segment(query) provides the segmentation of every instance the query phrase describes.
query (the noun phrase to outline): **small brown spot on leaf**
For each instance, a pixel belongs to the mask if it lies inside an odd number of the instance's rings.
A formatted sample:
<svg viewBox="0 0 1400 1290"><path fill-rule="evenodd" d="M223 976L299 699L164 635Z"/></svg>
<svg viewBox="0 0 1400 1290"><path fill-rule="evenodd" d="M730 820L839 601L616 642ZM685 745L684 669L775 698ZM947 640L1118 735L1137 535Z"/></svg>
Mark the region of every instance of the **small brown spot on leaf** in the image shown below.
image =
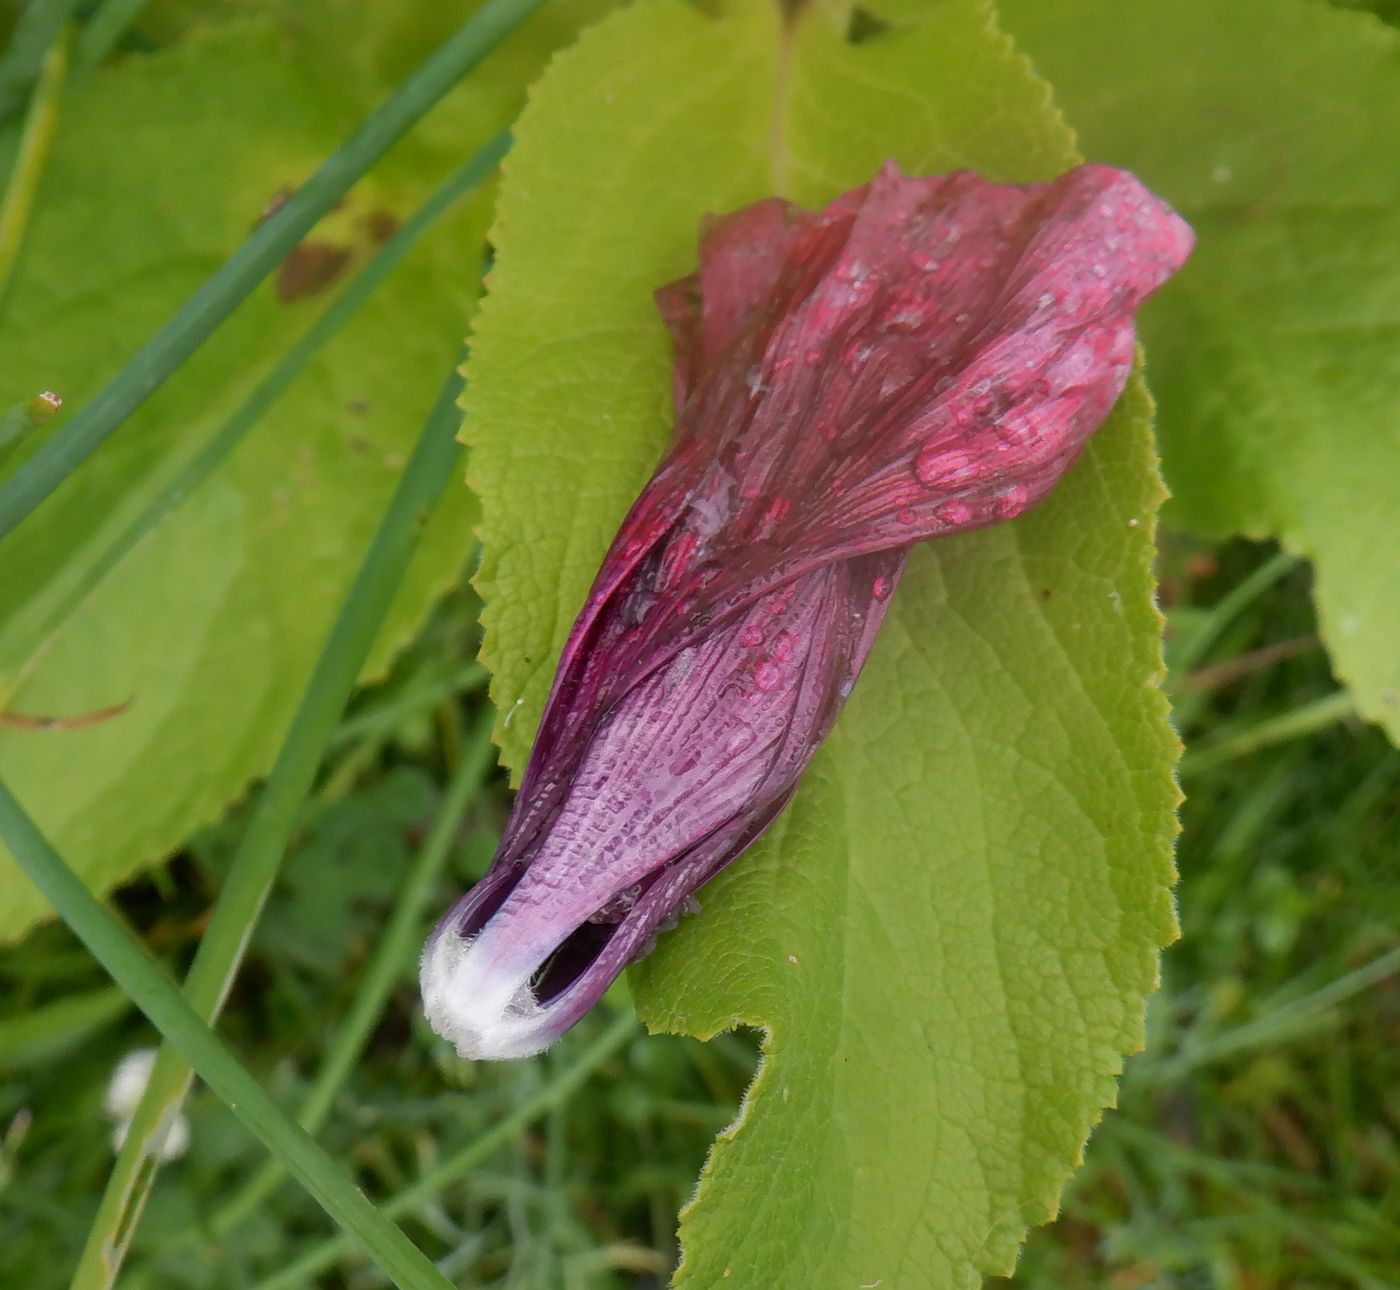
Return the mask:
<svg viewBox="0 0 1400 1290"><path fill-rule="evenodd" d="M399 226L399 221L393 214L385 210L376 210L362 217L361 224L371 240L378 244L385 242L396 232Z"/></svg>
<svg viewBox="0 0 1400 1290"><path fill-rule="evenodd" d="M330 243L306 241L296 246L283 261L277 276L276 287L279 297L287 303L319 292L331 284L347 265L351 254L348 248Z"/></svg>
<svg viewBox="0 0 1400 1290"><path fill-rule="evenodd" d="M847 42L853 45L862 44L887 30L889 25L886 21L862 6L857 5L851 11L846 34Z"/></svg>

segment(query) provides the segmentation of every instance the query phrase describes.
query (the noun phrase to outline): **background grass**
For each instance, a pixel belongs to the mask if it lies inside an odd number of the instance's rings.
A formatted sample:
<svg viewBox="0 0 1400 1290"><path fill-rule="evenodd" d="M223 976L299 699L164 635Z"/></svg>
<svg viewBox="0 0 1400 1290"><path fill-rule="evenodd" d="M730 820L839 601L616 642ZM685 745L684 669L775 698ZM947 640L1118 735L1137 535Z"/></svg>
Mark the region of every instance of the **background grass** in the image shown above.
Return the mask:
<svg viewBox="0 0 1400 1290"><path fill-rule="evenodd" d="M1373 731L1344 721L1188 776L1180 851L1182 940L1169 952L1150 1014L1150 1048L1129 1062L1119 1105L1094 1135L1059 1222L1033 1234L1014 1284L1029 1287L1390 1287L1400 1285L1400 1045L1400 876L1396 873L1398 752ZM397 1216L458 1283L526 1287L661 1286L675 1256L673 1228L713 1134L731 1118L754 1065L755 1042L742 1033L708 1045L635 1031L555 1110L511 1135L459 1179ZM260 926L222 1028L279 1102L297 1105L352 998L396 892L484 702L473 668L476 605L465 592L448 602L385 684L359 696L322 770L277 894ZM108 1076L120 1056L154 1038L65 929L48 925L0 956L0 1241L7 1285L64 1285L111 1164L110 1125L100 1108ZM374 1199L386 1201L519 1107L630 1012L622 989L552 1052L526 1063L476 1066L459 1062L420 1020L411 953L372 1043L337 1099L322 1139ZM222 1213L265 1159L260 1148L206 1088L190 1098L191 1150L158 1179L122 1284L133 1287L249 1287L320 1248L331 1234L326 1218L295 1184L283 1183L233 1228ZM1304 706L1336 689L1312 632L1307 566L1298 565L1234 614L1195 671L1177 682L1188 747L1198 748ZM195 839L173 865L122 890L117 902L157 955L184 971L245 820L239 810ZM1272 554L1240 542L1215 550L1169 539L1161 563L1176 641ZM471 808L431 907L443 908L488 862L509 798L496 777ZM384 1284L358 1255L344 1255L303 1284L351 1287Z"/></svg>

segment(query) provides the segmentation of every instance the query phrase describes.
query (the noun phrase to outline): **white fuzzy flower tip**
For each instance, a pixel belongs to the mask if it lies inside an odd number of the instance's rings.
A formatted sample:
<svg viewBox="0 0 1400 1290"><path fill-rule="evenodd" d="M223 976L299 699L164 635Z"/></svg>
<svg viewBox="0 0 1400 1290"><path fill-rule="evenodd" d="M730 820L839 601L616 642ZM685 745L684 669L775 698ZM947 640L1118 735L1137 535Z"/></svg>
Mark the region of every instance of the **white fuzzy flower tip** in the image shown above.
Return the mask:
<svg viewBox="0 0 1400 1290"><path fill-rule="evenodd" d="M528 984L528 973L523 979L488 970L480 942L440 933L433 936L425 947L420 970L420 984L426 1017L436 1033L453 1044L460 1056L469 1060L507 1060L531 1056L547 1047L559 1034L548 1011L540 1006Z"/></svg>

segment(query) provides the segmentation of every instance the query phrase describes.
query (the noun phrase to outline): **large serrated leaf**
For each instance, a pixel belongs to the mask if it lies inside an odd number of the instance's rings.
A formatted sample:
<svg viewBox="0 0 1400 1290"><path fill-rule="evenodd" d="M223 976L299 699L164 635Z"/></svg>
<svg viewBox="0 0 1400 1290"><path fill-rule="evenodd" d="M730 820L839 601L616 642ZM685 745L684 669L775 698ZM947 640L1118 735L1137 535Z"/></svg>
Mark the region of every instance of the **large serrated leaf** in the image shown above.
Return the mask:
<svg viewBox="0 0 1400 1290"><path fill-rule="evenodd" d="M330 623L465 329L476 293L489 196L468 201L428 234L344 333L318 358L200 491L172 513L95 589L74 603L85 570L198 450L393 225L519 108L526 80L582 17L604 6L580 0L527 29L446 102L315 230L277 282L266 284L89 464L8 541L0 571L0 710L25 719L76 718L130 701L126 710L83 728L26 729L0 723L0 774L88 882L102 888L163 857L268 767ZM366 0L277 22L239 21L193 31L180 45L152 56L133 56L84 83L67 101L0 332L0 408L48 387L80 406L235 248L279 191L304 179L430 44ZM464 489L451 489L431 519L367 669L378 671L468 559L475 510ZM0 940L17 934L45 911L41 899L0 852ZM350 36L327 39L338 22Z"/></svg>
<svg viewBox="0 0 1400 1290"><path fill-rule="evenodd" d="M1359 710L1400 741L1400 509L1395 505L1400 468L1400 356L1395 337L1400 314L1400 166L1395 163L1400 120L1400 34L1371 18L1311 0L1189 0L1120 6L1107 0L1006 0L1002 7L1009 28L1050 78L1091 156L1134 168L1194 222L1199 238L1193 261L1143 313L1155 390L1160 398L1162 447L1175 520L1211 535L1273 536L1316 562L1319 623L1337 674L1353 688Z"/></svg>
<svg viewBox="0 0 1400 1290"><path fill-rule="evenodd" d="M1127 1051L1140 1044L1143 997L1154 986L1157 951L1174 933L1170 900L1174 738L1166 725L1150 567L1153 513L1161 498L1143 388L1135 382L1081 464L1043 510L1009 527L933 544L917 551L874 656L836 732L771 835L701 895L703 913L670 935L633 976L640 1008L654 1026L706 1035L742 1022L767 1030L764 1063L738 1125L718 1143L683 1223L683 1286L967 1286L980 1271L1008 1269L1026 1225L1047 1218ZM915 173L973 165L998 178L1043 178L1074 162L1070 141L1039 83L976 2L885 9L890 26L852 45L840 6L809 10L785 29L778 5L735 4L721 20L664 0L638 5L593 29L536 87L508 162L494 240L499 254L469 360L470 481L482 498L487 645L506 761L518 774L565 634L617 523L662 451L668 430L669 348L650 290L692 267L698 218L776 191L813 204L864 180L891 155Z"/></svg>

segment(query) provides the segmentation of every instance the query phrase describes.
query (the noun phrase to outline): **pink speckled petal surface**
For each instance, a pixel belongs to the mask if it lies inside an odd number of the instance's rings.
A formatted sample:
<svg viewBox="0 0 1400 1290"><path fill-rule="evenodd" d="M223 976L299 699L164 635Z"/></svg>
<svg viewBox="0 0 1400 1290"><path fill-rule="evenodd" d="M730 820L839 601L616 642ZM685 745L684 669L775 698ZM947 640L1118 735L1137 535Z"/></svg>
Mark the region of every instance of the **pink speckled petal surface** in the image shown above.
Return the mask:
<svg viewBox="0 0 1400 1290"><path fill-rule="evenodd" d="M577 1020L695 890L735 857L778 815L856 682L913 543L1009 520L1042 500L1076 459L1124 389L1135 349L1134 310L1181 265L1192 245L1189 227L1127 172L1085 164L1047 184L997 185L968 172L906 178L892 165L816 214L773 198L704 225L697 273L659 290L656 301L675 339L676 427L672 449L624 520L569 637L499 854L489 875L444 918L425 951L423 982L430 1020L468 1056L517 1056L539 1050Z"/></svg>

